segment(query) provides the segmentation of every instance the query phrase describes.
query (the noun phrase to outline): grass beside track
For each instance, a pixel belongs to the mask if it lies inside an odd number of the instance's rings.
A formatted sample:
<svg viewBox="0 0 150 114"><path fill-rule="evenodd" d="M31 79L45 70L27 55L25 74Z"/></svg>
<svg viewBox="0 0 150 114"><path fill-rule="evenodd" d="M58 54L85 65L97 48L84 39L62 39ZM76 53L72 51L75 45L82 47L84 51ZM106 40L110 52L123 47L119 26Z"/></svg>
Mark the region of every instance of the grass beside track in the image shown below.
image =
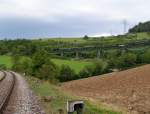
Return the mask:
<svg viewBox="0 0 150 114"><path fill-rule="evenodd" d="M78 97L74 96L70 96L69 94L62 92L59 88L59 86L55 86L50 84L47 82L43 82L36 79L35 78L27 77L27 79L29 83L31 88L38 97L40 99L41 103L45 110L47 114L56 113L58 113L59 108L60 109L64 110L65 114L66 114L66 104L67 100L81 99ZM89 101L85 101L85 109L84 113L87 114L121 114L120 112L116 112L110 109L108 109L103 107L102 109L102 107L95 104L94 105ZM45 96L51 97L51 101L49 102L45 102L41 99Z"/></svg>

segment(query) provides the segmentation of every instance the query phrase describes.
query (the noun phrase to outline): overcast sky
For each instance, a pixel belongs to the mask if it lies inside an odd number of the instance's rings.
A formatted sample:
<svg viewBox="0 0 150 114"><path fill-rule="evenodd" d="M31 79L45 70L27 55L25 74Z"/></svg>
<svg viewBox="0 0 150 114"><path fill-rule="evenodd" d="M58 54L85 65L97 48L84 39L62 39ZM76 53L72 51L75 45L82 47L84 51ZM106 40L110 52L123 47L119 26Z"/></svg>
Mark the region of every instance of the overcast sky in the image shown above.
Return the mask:
<svg viewBox="0 0 150 114"><path fill-rule="evenodd" d="M123 20L127 20L127 28L131 27L139 22L147 21L150 20L150 0L0 0L0 38L29 38L52 37L71 37L82 36L86 34L90 36L95 36L113 34L119 34L123 32Z"/></svg>

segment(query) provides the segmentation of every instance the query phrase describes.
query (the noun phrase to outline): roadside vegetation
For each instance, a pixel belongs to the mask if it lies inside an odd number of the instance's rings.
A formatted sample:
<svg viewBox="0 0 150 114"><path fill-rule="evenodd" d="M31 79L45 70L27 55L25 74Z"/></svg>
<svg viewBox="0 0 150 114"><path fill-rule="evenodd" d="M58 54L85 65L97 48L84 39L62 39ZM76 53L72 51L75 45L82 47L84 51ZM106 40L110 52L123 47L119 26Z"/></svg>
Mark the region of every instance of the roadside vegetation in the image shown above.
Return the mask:
<svg viewBox="0 0 150 114"><path fill-rule="evenodd" d="M59 87L60 86L56 86L44 81L39 80L36 78L30 77L26 77L30 85L30 86L35 93L38 97L41 103L41 104L45 110L47 114L49 114L56 113L56 114L60 111L64 112L64 114L66 114L66 106L67 100L72 100L81 99L81 98L74 96L71 95L65 92L65 93L60 90ZM84 113L87 114L121 114L121 112L118 112L104 106L100 105L94 104L87 100L85 100L85 106Z"/></svg>

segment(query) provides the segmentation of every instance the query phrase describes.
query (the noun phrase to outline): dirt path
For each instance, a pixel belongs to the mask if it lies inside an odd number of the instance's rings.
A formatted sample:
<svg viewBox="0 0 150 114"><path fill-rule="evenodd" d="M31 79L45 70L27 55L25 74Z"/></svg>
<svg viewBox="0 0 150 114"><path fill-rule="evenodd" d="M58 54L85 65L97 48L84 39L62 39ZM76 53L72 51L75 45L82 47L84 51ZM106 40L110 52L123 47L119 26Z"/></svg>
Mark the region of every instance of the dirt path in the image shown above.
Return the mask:
<svg viewBox="0 0 150 114"><path fill-rule="evenodd" d="M14 73L15 75L15 86L7 106L3 112L3 114L45 114L41 109L39 105L35 96L34 96L32 92L29 88L27 83L23 77L16 73Z"/></svg>
<svg viewBox="0 0 150 114"><path fill-rule="evenodd" d="M147 65L140 67L124 71L120 72L116 72L100 76L94 77L89 78L75 81L68 82L63 84L61 88L64 90L76 95L88 98L90 99L91 98L100 102L108 104L111 104L115 106L121 107L126 109L132 114L136 113L137 114L150 114L150 65Z"/></svg>

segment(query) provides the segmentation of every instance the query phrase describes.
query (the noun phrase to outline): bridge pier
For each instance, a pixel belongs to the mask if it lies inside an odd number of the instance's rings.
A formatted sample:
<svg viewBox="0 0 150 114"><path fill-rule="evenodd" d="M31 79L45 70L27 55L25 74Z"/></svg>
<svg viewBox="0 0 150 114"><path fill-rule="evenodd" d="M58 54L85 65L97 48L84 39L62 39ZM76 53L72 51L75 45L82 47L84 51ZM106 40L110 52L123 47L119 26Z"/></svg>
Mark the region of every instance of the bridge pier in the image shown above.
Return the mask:
<svg viewBox="0 0 150 114"><path fill-rule="evenodd" d="M63 57L64 56L64 52L62 51L61 53L61 57Z"/></svg>
<svg viewBox="0 0 150 114"><path fill-rule="evenodd" d="M125 48L123 48L120 50L121 54L125 54L127 51L127 49Z"/></svg>
<svg viewBox="0 0 150 114"><path fill-rule="evenodd" d="M76 51L76 59L80 58L79 57L79 53L80 52Z"/></svg>
<svg viewBox="0 0 150 114"><path fill-rule="evenodd" d="M101 54L101 50L97 50L97 58L100 58Z"/></svg>

